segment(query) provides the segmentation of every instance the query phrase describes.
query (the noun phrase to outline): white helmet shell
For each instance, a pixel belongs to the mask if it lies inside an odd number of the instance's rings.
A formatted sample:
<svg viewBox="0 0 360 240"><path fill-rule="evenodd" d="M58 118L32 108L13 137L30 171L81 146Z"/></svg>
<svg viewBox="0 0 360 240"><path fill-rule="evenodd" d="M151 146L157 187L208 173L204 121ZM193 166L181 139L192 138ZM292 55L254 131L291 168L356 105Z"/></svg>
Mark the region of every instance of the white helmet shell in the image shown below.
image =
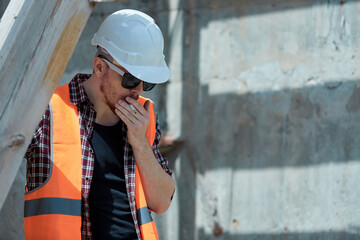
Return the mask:
<svg viewBox="0 0 360 240"><path fill-rule="evenodd" d="M125 9L113 13L106 18L101 25L91 41L91 45L98 45L106 49L113 58L130 73L134 76L144 81L157 84L166 82L169 78L170 72L166 64L163 52L164 48L164 43L163 36L159 28L151 17L137 10Z"/></svg>

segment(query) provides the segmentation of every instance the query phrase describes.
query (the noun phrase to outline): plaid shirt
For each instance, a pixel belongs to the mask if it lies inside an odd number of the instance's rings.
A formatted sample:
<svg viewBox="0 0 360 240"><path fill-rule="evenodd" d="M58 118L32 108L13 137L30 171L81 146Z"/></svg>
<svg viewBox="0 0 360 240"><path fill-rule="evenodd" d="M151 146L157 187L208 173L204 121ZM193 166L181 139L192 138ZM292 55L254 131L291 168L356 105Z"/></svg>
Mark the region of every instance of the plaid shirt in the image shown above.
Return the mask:
<svg viewBox="0 0 360 240"><path fill-rule="evenodd" d="M82 83L87 80L90 76L89 74L77 74L69 84L71 104L77 105L79 116L81 142L82 164L82 239L92 239L89 206L89 195L90 187L94 166L94 153L90 143L96 117L96 113L92 104L87 96L83 87ZM26 186L29 191L38 187L46 181L49 174L51 158L50 149L50 125L51 121L50 116L50 110L48 106L36 130L26 153L25 158L27 162L27 172L26 176L27 182ZM141 239L140 231L136 216L135 193L135 159L130 144L128 143L125 124L123 124L123 133L125 145L124 148L124 166L126 187L130 206L135 226L139 239ZM154 143L152 147L155 157L166 172L171 175L172 173L168 166L167 159L163 158L157 147L161 137L161 132L159 128L157 114L156 115L156 134Z"/></svg>

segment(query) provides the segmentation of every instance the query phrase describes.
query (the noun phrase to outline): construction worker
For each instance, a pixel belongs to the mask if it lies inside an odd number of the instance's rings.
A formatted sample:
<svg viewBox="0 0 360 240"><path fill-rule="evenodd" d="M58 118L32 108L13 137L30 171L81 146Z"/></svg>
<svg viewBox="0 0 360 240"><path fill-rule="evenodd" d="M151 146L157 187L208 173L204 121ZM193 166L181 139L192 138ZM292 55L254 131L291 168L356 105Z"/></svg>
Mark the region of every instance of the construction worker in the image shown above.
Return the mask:
<svg viewBox="0 0 360 240"><path fill-rule="evenodd" d="M38 126L25 156L27 163L27 177L24 220L25 239L158 239L156 228L149 211L160 214L168 209L175 187L167 161L161 154L157 147L161 135L156 114L152 102L140 96L143 91L149 91L157 84L166 82L169 78L169 70L165 62L163 51L163 37L159 28L151 17L139 11L126 9L115 12L106 18L90 42L98 48L93 63L93 74L77 74L68 84L58 87L52 97L49 105Z"/></svg>

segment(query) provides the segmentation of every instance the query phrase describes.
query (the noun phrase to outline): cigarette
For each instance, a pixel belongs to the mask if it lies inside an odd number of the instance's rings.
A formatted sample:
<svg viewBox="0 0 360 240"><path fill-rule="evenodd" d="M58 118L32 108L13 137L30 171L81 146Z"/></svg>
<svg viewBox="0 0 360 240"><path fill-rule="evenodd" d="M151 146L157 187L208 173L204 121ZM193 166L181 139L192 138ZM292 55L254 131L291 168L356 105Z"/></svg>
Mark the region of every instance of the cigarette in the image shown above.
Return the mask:
<svg viewBox="0 0 360 240"><path fill-rule="evenodd" d="M133 111L135 115L137 112L133 105L131 104L130 103L130 107Z"/></svg>

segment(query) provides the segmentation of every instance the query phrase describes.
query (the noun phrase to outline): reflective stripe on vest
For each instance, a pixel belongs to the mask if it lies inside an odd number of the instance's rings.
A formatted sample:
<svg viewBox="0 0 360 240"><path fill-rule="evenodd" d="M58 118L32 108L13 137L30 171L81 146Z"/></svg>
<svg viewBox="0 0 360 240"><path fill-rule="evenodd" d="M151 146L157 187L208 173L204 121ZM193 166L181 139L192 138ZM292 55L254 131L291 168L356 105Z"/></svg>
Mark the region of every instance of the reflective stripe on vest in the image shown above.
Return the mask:
<svg viewBox="0 0 360 240"><path fill-rule="evenodd" d="M59 214L77 216L81 216L81 200L76 199L56 198L42 198L38 199L29 200L25 201L24 212L24 217L28 217L46 214Z"/></svg>
<svg viewBox="0 0 360 240"><path fill-rule="evenodd" d="M81 153L80 130L77 107L71 104L68 84L57 88L50 102L51 110L51 145L52 163L50 174L47 181L40 187L25 194L25 211L24 213L25 239L81 239L81 182L82 174ZM137 211L137 217L141 234L142 240L157 240L158 236L155 224L151 217L150 213L147 206L139 172L135 163L135 199ZM150 116L149 123L146 134L150 147L151 147L155 139L155 115L152 103L150 101ZM143 105L147 99L140 97L137 101Z"/></svg>
<svg viewBox="0 0 360 240"><path fill-rule="evenodd" d="M143 207L139 209L137 209L137 213L139 224L140 226L148 223L152 221L153 221L153 220L150 214L149 215L149 210L147 206L145 207Z"/></svg>

